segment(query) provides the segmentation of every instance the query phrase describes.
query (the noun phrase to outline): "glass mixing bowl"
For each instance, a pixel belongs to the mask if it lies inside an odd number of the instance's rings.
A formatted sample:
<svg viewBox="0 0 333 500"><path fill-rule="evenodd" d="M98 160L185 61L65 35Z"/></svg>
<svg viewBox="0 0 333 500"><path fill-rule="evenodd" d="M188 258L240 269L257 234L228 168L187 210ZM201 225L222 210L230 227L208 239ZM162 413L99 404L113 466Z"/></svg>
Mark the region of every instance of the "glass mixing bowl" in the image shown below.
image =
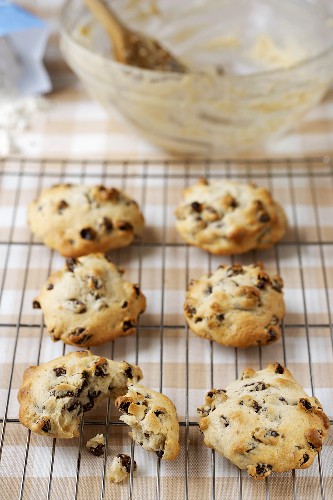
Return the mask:
<svg viewBox="0 0 333 500"><path fill-rule="evenodd" d="M132 124L152 142L169 151L206 157L230 155L264 146L299 122L302 116L321 99L333 81L333 23L324 7L314 0L310 3L304 0L190 0L181 3L170 0L115 0L111 3L130 27L155 37L190 68L189 72L181 74L144 70L118 63L113 59L112 46L102 27L96 22L80 0L69 0L63 9L61 21L61 46L64 57L92 95L108 110L116 108Z"/></svg>

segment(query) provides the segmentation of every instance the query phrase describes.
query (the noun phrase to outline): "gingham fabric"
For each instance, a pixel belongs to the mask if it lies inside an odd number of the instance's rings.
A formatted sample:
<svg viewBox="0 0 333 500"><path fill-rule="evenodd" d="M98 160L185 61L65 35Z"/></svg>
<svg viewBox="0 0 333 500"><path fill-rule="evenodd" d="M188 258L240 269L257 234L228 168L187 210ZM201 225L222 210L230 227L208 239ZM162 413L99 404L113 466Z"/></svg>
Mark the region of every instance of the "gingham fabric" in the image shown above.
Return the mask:
<svg viewBox="0 0 333 500"><path fill-rule="evenodd" d="M308 392L318 396L331 420L333 416L333 357L330 325L333 294L332 163L318 159L310 161L180 163L167 162L97 162L6 160L0 166L0 331L1 339L0 362L0 416L4 424L0 470L1 498L11 499L22 498L31 500L46 498L94 500L105 494L105 498L164 499L202 499L217 498L265 499L267 494L273 499L303 499L333 498L333 435L331 431L319 459L307 470L275 475L263 482L253 480L223 458L206 448L197 426L196 407L203 402L205 393L212 387L223 388L248 366L258 369L275 360L286 364ZM113 486L104 478L114 454L132 451L127 427L119 425L118 415L112 404L99 406L86 416L80 439L54 440L32 434L18 422L17 392L25 369L30 365L45 362L75 348L52 342L43 326L41 311L32 310L32 301L51 270L63 266L63 258L33 239L26 223L27 205L43 187L62 181L105 184L123 188L141 204L146 220L144 239L128 248L113 252L113 260L126 269L125 277L140 284L147 298L148 309L141 317L137 335L117 340L113 343L91 349L94 353L139 364L144 374L144 384L154 389L161 390L175 402L181 424L181 454L175 462L158 462L157 457L135 445L134 455L139 467L131 482ZM286 237L271 250L238 256L235 261L245 263L262 260L270 271L281 273L284 279L287 310L282 340L267 347L238 350L211 343L186 330L182 307L188 282L222 263L231 263L233 258L210 256L201 250L185 245L175 230L174 210L179 201L182 189L201 176L229 177L268 186L287 212L290 226ZM98 432L108 436L107 461L93 456L85 449L86 441Z"/></svg>

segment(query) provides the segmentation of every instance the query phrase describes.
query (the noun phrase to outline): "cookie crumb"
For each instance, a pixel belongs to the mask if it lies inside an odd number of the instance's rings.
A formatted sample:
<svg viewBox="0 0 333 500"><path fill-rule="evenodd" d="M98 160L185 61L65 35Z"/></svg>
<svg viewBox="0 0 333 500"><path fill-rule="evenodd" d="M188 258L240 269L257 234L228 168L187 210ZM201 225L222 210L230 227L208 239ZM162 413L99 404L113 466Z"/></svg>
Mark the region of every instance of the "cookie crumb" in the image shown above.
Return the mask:
<svg viewBox="0 0 333 500"><path fill-rule="evenodd" d="M105 446L105 438L103 434L98 434L86 442L86 447L89 452L98 457L103 455L104 454Z"/></svg>
<svg viewBox="0 0 333 500"><path fill-rule="evenodd" d="M108 472L108 478L110 482L114 483L118 483L123 481L129 476L131 468L131 458L129 455L120 453L115 457L113 459L110 468ZM137 465L134 459L133 464L133 471L137 470Z"/></svg>

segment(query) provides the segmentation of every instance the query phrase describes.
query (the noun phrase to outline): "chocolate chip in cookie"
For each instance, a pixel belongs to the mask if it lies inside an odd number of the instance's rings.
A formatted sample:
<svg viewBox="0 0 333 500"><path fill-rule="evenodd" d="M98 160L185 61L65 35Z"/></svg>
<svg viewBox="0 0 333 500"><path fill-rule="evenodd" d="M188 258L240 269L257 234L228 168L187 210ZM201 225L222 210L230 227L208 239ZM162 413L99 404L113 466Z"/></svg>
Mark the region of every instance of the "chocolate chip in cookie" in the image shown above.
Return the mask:
<svg viewBox="0 0 333 500"><path fill-rule="evenodd" d="M96 231L92 228L90 227L86 227L81 230L80 233L81 238L85 239L86 240L95 240L97 236L97 235Z"/></svg>

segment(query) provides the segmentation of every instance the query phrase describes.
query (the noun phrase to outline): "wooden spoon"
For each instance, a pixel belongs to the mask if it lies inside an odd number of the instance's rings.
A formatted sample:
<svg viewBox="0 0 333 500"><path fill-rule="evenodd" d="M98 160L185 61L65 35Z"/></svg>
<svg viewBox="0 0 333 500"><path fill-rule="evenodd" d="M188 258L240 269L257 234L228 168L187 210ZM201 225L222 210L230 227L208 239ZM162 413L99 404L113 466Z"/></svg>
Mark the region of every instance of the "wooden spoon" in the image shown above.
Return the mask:
<svg viewBox="0 0 333 500"><path fill-rule="evenodd" d="M105 0L85 0L85 4L97 20L105 29L113 44L113 50L115 58L118 62L145 69L174 72L183 72L187 71L186 67L161 46L156 40L131 30L122 23Z"/></svg>

